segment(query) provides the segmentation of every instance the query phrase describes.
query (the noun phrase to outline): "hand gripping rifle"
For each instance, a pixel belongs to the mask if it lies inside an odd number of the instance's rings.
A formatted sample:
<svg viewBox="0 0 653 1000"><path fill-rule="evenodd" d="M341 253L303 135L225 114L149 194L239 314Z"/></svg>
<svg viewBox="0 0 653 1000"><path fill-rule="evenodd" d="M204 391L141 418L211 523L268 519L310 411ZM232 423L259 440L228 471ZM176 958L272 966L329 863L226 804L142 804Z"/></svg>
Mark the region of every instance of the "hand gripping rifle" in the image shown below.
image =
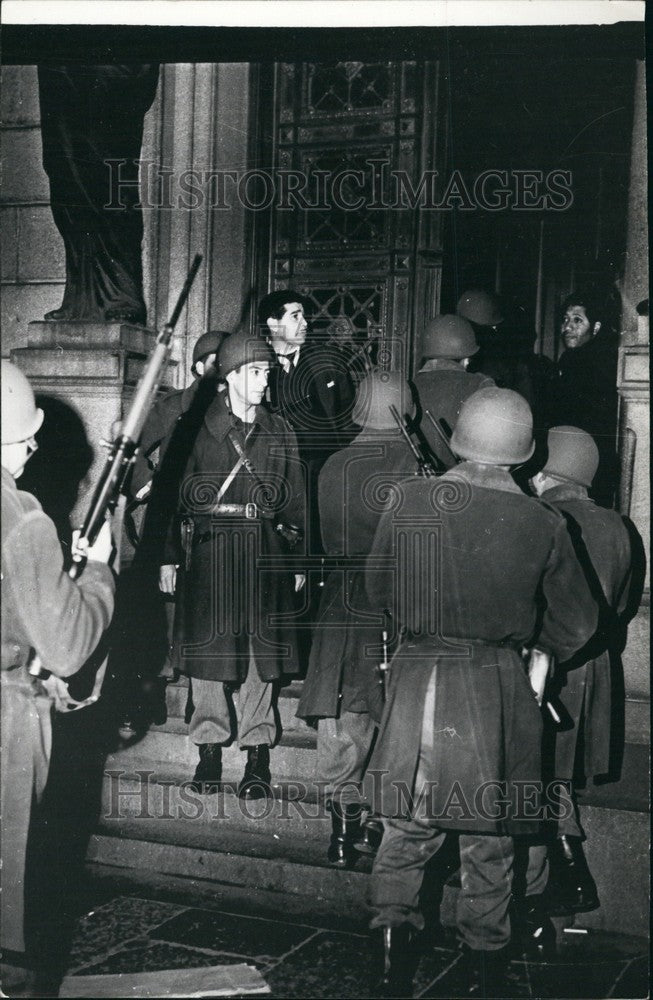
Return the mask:
<svg viewBox="0 0 653 1000"><path fill-rule="evenodd" d="M389 409L401 433L408 445L417 463L419 475L426 477L432 477L438 474L438 470L434 465L430 459L426 457L420 447L412 438L407 420L400 415L396 406L390 405Z"/></svg>
<svg viewBox="0 0 653 1000"><path fill-rule="evenodd" d="M155 398L160 381L167 365L172 348L173 332L190 292L195 277L202 261L202 257L199 253L195 257L170 319L157 335L156 342L136 389L118 436L109 444L106 462L81 529L77 552L73 556L73 561L68 574L74 580L82 573L85 563L84 550L95 541L104 522L107 513L113 513L130 468L134 461L143 427ZM45 679L51 675L43 668L39 656L34 654L28 666L29 672L32 676ZM90 698L74 707L90 703ZM93 702L99 695L99 691L92 697Z"/></svg>

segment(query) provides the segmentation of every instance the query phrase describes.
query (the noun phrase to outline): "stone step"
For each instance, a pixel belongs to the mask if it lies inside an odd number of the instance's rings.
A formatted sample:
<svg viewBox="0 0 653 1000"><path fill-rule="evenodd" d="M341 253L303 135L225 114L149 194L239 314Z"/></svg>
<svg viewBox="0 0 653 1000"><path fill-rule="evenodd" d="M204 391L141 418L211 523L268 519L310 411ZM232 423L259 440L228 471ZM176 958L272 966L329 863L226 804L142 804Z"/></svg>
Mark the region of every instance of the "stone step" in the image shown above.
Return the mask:
<svg viewBox="0 0 653 1000"><path fill-rule="evenodd" d="M173 829L167 821L134 819L121 821L120 826L110 832L102 825L91 839L86 860L120 868L150 869L163 874L195 880L215 882L221 886L248 887L253 893L258 890L282 892L313 899L321 905L327 901L334 907L342 906L350 913L364 909L369 875L363 871L344 871L332 868L326 862L324 844L301 838L277 841L268 834L237 830L229 833L221 824L219 835L208 827L191 829L188 823L183 830L184 844L172 841Z"/></svg>
<svg viewBox="0 0 653 1000"><path fill-rule="evenodd" d="M319 816L312 827L294 811L287 820L274 811L260 819L246 818L245 827L233 794L205 797L205 810L194 819L176 815L169 805L162 815L122 816L119 820L106 813L90 843L86 860L118 869L149 871L165 876L216 885L220 893L264 893L267 903L275 892L289 893L297 898L299 907L313 904L347 914L347 918L365 917L370 867L368 859L362 857L355 871L341 871L328 865L325 854L329 822ZM580 810L587 837L586 854L599 891L602 906L594 912L565 919L564 925L646 936L648 932L648 817L645 813L589 806ZM447 885L441 908L442 923L452 925L455 919L456 887ZM186 802L182 804L188 813L191 809Z"/></svg>
<svg viewBox="0 0 653 1000"><path fill-rule="evenodd" d="M277 839L318 841L326 847L331 828L331 821L323 799L313 783L281 782L273 784L274 799L251 801L239 799L236 794L237 780L222 782L220 793L202 796L188 789L189 770L173 765L160 765L153 774L154 764L144 760L129 770L105 768L102 795L102 829L119 837L121 821L158 820L171 840L182 844L198 830L206 832L214 840L237 829Z"/></svg>
<svg viewBox="0 0 653 1000"><path fill-rule="evenodd" d="M171 719L162 727L153 727L141 738L117 748L107 755L106 768L132 770L145 762L155 767L159 764L176 764L186 768L188 777L192 775L198 760L197 747L189 740L187 727L182 720ZM315 751L316 737L309 729L306 734L291 731L283 734L280 743L271 750L271 768L275 779L304 777L312 779L314 774L316 755ZM241 778L246 754L233 744L223 748L223 775L227 778Z"/></svg>

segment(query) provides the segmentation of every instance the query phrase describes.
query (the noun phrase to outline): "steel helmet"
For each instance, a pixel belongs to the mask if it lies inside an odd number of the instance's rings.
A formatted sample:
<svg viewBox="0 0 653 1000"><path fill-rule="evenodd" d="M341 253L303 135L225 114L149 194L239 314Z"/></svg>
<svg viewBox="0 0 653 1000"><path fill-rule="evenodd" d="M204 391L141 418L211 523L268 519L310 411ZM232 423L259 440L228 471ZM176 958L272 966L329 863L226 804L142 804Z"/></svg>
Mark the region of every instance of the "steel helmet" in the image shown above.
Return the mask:
<svg viewBox="0 0 653 1000"><path fill-rule="evenodd" d="M274 352L263 338L243 331L227 336L220 345L217 358L219 375L223 379L228 374L244 365L256 362L268 362L272 364L276 361Z"/></svg>
<svg viewBox="0 0 653 1000"><path fill-rule="evenodd" d="M426 359L444 358L458 360L469 357L478 352L479 348L472 326L467 320L459 316L449 314L435 317L428 322L421 341L422 357Z"/></svg>
<svg viewBox="0 0 653 1000"><path fill-rule="evenodd" d="M493 465L514 465L523 463L532 456L534 449L532 412L526 400L515 391L491 387L476 391L464 402L451 439L451 450L462 458Z"/></svg>
<svg viewBox="0 0 653 1000"><path fill-rule="evenodd" d="M192 356L192 365L194 366L196 362L202 360L209 355L217 352L223 339L230 335L225 331L209 331L199 337L194 346Z"/></svg>
<svg viewBox="0 0 653 1000"><path fill-rule="evenodd" d="M458 315L478 325L492 327L500 323L503 318L498 297L494 294L481 289L469 289L463 293L458 302L456 311Z"/></svg>
<svg viewBox="0 0 653 1000"><path fill-rule="evenodd" d="M408 413L412 416L414 412L414 406L409 385L399 372L372 371L357 386L356 397L351 417L355 423L365 428L380 429L396 429L397 425L390 410L391 405L395 407L401 417Z"/></svg>
<svg viewBox="0 0 653 1000"><path fill-rule="evenodd" d="M36 407L34 393L25 375L13 363L2 359L1 374L2 419L1 434L1 444L11 444L26 440L34 435L42 425L44 415L42 410Z"/></svg>
<svg viewBox="0 0 653 1000"><path fill-rule="evenodd" d="M599 453L596 443L590 434L576 427L570 426L557 426L549 430L547 439L548 457L542 472L587 487L591 486L599 464Z"/></svg>

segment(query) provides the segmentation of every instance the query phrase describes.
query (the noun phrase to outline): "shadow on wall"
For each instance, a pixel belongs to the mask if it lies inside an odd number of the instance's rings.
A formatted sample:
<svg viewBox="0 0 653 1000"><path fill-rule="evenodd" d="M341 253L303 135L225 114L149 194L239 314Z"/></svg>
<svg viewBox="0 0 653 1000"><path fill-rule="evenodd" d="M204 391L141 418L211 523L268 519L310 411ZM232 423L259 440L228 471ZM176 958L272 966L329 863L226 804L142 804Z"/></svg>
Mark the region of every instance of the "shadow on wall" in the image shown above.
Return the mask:
<svg viewBox="0 0 653 1000"><path fill-rule="evenodd" d="M70 405L58 398L37 394L36 403L44 412L44 422L37 435L39 449L29 462L18 483L20 489L30 492L38 499L47 515L53 520L65 551L69 552L71 533L70 516L77 502L80 488L92 465L94 452L88 440L84 424L80 416Z"/></svg>

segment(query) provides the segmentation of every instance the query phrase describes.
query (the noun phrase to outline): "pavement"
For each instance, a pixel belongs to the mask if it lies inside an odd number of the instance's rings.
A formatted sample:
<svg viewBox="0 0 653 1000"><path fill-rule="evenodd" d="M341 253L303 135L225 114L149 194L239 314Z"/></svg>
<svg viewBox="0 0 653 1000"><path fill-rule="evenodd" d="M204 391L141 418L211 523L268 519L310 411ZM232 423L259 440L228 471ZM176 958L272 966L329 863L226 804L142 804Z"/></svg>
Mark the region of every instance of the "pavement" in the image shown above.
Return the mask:
<svg viewBox="0 0 653 1000"><path fill-rule="evenodd" d="M82 900L84 911L75 922L68 964L68 975L125 974L147 971L243 963L256 966L269 986L273 998L361 998L370 996L366 929L360 922L329 917L316 905L314 920L309 911L299 915L285 905L283 892L261 906L259 896L230 895L228 885L217 889L209 882L177 880L90 864ZM636 998L648 996L648 943L644 939L596 931L577 933L562 933L556 960L545 963L515 961L511 964L512 996L528 998ZM415 978L415 997L453 998L465 995L465 963L451 935L441 930L425 943Z"/></svg>

